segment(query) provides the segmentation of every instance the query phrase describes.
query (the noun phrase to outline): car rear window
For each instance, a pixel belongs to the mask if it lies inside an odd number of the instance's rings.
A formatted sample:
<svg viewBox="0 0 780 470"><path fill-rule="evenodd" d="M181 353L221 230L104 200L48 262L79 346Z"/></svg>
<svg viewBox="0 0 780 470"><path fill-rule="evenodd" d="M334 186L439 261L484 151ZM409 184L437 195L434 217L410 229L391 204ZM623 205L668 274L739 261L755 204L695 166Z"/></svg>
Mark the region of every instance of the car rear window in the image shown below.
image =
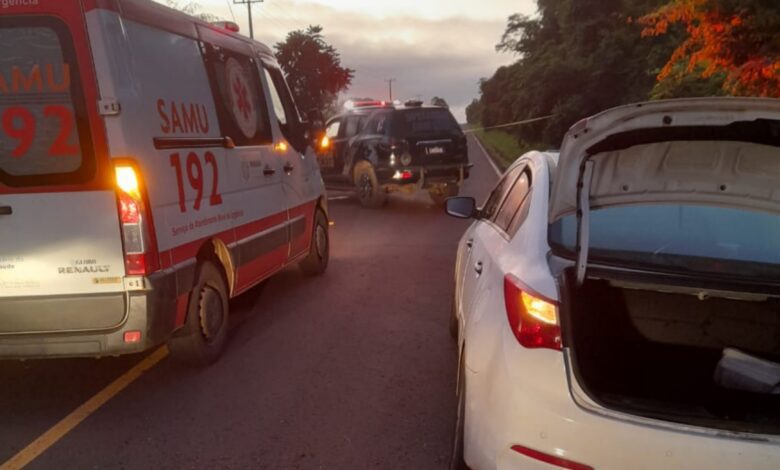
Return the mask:
<svg viewBox="0 0 780 470"><path fill-rule="evenodd" d="M630 263L668 269L738 276L768 276L780 280L780 217L771 213L724 207L698 205L650 204L610 207L594 210L590 213L590 261L611 261L621 264ZM577 222L575 216L568 216L552 224L550 234L551 242L573 253L576 242Z"/></svg>
<svg viewBox="0 0 780 470"><path fill-rule="evenodd" d="M17 17L13 18L0 18L0 89L0 182L10 186L22 186L48 184L67 184L85 181L91 176L93 157L89 156L91 147L89 141L88 125L77 65L71 37L65 24L55 18Z"/></svg>
<svg viewBox="0 0 780 470"><path fill-rule="evenodd" d="M461 132L460 127L450 111L446 109L420 108L422 109L408 109L400 112L400 129L403 133L415 135L435 133L443 133Z"/></svg>

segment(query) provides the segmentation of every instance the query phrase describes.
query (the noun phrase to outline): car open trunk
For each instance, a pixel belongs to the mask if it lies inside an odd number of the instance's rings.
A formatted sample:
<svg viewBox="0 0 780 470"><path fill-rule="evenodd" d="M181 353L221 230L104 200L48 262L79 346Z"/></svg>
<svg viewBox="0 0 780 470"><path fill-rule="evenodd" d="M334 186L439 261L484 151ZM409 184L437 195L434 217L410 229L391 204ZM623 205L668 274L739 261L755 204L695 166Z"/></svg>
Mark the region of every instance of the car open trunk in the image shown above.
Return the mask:
<svg viewBox="0 0 780 470"><path fill-rule="evenodd" d="M780 394L762 393L727 388L716 380L716 370L726 348L734 348L765 360L780 361L780 298L764 295L747 295L732 291L727 294L710 290L679 288L680 282L659 283L658 279L644 281L633 278L630 282L602 273L591 273L580 286L576 286L574 268L563 273L562 310L565 346L570 348L574 378L591 399L607 408L637 415L681 423L733 431L772 434L780 434Z"/></svg>

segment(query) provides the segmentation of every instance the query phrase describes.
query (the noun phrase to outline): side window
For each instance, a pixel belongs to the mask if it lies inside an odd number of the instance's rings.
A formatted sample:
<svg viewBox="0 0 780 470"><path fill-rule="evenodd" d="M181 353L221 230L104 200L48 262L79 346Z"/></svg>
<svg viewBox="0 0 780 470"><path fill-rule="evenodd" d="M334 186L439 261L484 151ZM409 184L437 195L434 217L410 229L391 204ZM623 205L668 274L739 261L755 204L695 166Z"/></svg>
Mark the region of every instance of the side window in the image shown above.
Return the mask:
<svg viewBox="0 0 780 470"><path fill-rule="evenodd" d="M278 119L281 130L287 140L300 152L304 152L306 145L306 139L301 128L302 124L299 117L297 109L288 88L280 69L264 67L274 109Z"/></svg>
<svg viewBox="0 0 780 470"><path fill-rule="evenodd" d="M325 135L330 139L333 139L338 137L341 126L341 120L335 120L328 125L325 131Z"/></svg>
<svg viewBox="0 0 780 470"><path fill-rule="evenodd" d="M282 100L273 82L273 80L268 70L264 69L271 97L271 101L273 106L274 112L281 127L287 127L288 122L284 106L283 105Z"/></svg>
<svg viewBox="0 0 780 470"><path fill-rule="evenodd" d="M522 168L516 167L501 179L490 195L482 209L482 217L494 221L499 209L499 208L507 193L516 179Z"/></svg>
<svg viewBox="0 0 780 470"><path fill-rule="evenodd" d="M218 46L207 43L205 56L209 77L215 97L217 112L223 134L232 138L237 146L264 145L273 142L265 99L254 60L246 56Z"/></svg>
<svg viewBox="0 0 780 470"><path fill-rule="evenodd" d="M368 120L364 127L365 133L370 135L381 134L385 132L387 118L389 117L388 113L376 113Z"/></svg>
<svg viewBox="0 0 780 470"><path fill-rule="evenodd" d="M389 121L388 117L390 117L386 114L380 118L377 124L377 133L380 134L386 134L388 131L390 126L389 125Z"/></svg>
<svg viewBox="0 0 780 470"><path fill-rule="evenodd" d="M349 116L346 120L345 137L350 138L356 135L360 132L361 124L364 120L363 116Z"/></svg>
<svg viewBox="0 0 780 470"><path fill-rule="evenodd" d="M525 209L527 208L526 200L530 190L531 182L528 170L524 170L517 179L508 193L496 217L495 223L511 236L517 229L524 218Z"/></svg>

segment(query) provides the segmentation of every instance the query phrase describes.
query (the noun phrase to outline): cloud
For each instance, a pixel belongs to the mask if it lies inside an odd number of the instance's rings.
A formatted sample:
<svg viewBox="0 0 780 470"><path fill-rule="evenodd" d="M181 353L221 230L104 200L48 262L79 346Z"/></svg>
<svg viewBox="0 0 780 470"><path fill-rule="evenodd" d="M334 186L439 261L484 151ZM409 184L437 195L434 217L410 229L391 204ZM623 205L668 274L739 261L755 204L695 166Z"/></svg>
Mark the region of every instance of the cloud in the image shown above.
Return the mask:
<svg viewBox="0 0 780 470"><path fill-rule="evenodd" d="M255 30L256 38L271 46L282 40L290 30L304 28L309 24L323 25L325 38L341 53L343 65L357 70L348 96L386 98L388 91L386 79L394 78L394 97L404 99L419 97L427 101L434 96L440 96L448 100L458 120L465 120L465 107L478 93L479 78L491 76L496 68L515 59L509 55L496 53L494 48L505 28L507 15L519 12L531 14L536 8L534 0L486 0L480 3L473 0L397 0L381 3L369 0L267 0L254 6ZM232 16L223 0L201 0L205 10L227 18ZM245 8L233 5L233 12L244 33L248 32Z"/></svg>

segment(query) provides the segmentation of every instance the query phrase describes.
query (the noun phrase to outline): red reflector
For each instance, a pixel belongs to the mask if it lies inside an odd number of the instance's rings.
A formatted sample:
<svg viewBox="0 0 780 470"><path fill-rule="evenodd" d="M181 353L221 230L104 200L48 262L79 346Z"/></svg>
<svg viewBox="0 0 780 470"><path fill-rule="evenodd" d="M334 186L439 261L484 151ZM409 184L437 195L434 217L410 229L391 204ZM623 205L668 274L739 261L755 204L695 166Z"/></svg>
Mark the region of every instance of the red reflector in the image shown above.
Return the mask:
<svg viewBox="0 0 780 470"><path fill-rule="evenodd" d="M509 323L513 333L521 345L527 348L545 348L561 350L561 334L557 312L557 303L542 298L537 294L530 293L516 277L511 274L506 274L504 283L505 304Z"/></svg>
<svg viewBox="0 0 780 470"><path fill-rule="evenodd" d="M404 170L401 174L401 179L409 179L413 177L413 173L412 172L408 170Z"/></svg>
<svg viewBox="0 0 780 470"><path fill-rule="evenodd" d="M555 456L550 455L525 447L519 445L511 446L511 449L523 455L561 468L572 470L593 470L593 467L583 464L575 462Z"/></svg>
<svg viewBox="0 0 780 470"><path fill-rule="evenodd" d="M118 195L120 210L120 218L122 223L136 224L140 222L140 210L138 202L126 193L119 192Z"/></svg>
<svg viewBox="0 0 780 470"><path fill-rule="evenodd" d="M137 343L141 341L141 332L136 330L137 331L128 331L124 332L124 342L127 343Z"/></svg>
<svg viewBox="0 0 780 470"><path fill-rule="evenodd" d="M146 261L144 253L138 253L136 254L126 254L125 257L126 275L146 275Z"/></svg>

